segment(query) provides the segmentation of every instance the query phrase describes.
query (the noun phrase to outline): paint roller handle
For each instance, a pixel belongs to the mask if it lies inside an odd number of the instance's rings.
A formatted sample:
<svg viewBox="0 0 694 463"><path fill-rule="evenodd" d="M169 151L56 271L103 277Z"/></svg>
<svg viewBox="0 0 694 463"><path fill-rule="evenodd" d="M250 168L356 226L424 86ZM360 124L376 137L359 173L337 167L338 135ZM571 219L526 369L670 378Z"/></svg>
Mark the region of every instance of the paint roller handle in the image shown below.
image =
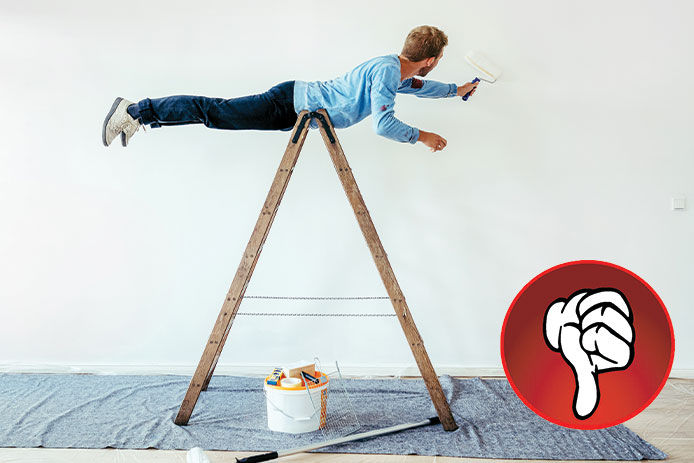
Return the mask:
<svg viewBox="0 0 694 463"><path fill-rule="evenodd" d="M240 458L236 458L236 463L251 463L267 461L279 458L278 452L274 451L275 452L269 452L264 454L256 455L251 456L239 459Z"/></svg>
<svg viewBox="0 0 694 463"><path fill-rule="evenodd" d="M465 101L467 101L468 98L472 92L471 90L470 92L467 93L461 98ZM476 77L471 83L475 83L480 82L480 79Z"/></svg>

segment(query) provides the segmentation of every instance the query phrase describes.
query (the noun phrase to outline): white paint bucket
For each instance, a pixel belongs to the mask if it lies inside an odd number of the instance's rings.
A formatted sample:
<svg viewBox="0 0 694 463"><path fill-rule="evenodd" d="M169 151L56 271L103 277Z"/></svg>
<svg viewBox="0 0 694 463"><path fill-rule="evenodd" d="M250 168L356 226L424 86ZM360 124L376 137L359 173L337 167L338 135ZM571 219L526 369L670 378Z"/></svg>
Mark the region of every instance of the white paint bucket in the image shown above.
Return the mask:
<svg viewBox="0 0 694 463"><path fill-rule="evenodd" d="M266 400L268 428L274 431L289 433L299 433L315 431L325 426L326 418L328 377L317 370L315 377L319 379L319 384L309 383L309 391L301 384L284 387L281 380L279 385L269 385L266 378L264 385Z"/></svg>

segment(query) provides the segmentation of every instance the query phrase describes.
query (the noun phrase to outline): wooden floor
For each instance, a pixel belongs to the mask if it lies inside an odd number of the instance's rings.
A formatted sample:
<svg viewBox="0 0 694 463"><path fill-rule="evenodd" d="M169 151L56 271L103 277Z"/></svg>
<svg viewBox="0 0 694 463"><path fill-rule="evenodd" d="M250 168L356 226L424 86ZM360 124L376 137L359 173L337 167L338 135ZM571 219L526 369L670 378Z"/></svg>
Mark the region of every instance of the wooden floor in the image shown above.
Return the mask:
<svg viewBox="0 0 694 463"><path fill-rule="evenodd" d="M694 380L686 379L670 379L656 400L645 410L636 417L626 422L627 426L649 442L669 455L668 462L694 462ZM98 463L114 462L123 463L143 463L186 462L186 451L104 449L100 450L51 449L25 449L3 448L0 451L0 463L37 463L41 462ZM341 454L314 454L293 455L279 461L293 462L360 463L380 462L389 463L468 463L473 462L496 463L519 463L539 460L502 460L417 456ZM213 463L235 462L235 457L249 455L249 453L225 452L206 452Z"/></svg>

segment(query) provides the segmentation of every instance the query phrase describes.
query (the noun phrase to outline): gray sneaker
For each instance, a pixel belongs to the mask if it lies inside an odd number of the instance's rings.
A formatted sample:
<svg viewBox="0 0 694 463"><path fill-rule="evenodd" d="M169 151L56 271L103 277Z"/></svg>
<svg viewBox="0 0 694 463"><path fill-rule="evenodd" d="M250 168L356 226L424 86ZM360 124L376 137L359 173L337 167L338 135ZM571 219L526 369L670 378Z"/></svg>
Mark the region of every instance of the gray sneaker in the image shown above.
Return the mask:
<svg viewBox="0 0 694 463"><path fill-rule="evenodd" d="M102 132L102 141L105 146L109 146L116 137L121 133L121 141L123 146L127 146L128 142L134 133L138 130L140 125L139 121L131 117L127 111L127 107L134 103L118 96L114 102L104 121Z"/></svg>

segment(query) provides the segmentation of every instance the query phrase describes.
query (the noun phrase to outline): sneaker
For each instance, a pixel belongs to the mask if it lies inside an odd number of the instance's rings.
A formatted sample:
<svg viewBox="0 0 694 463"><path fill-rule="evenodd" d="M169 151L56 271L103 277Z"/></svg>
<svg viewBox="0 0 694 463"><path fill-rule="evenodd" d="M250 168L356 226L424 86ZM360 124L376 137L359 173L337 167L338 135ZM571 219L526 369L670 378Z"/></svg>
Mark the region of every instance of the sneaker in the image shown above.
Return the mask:
<svg viewBox="0 0 694 463"><path fill-rule="evenodd" d="M116 137L121 133L121 141L123 146L127 146L128 141L139 128L140 124L139 121L133 118L127 113L127 107L134 103L123 98L117 97L104 121L102 132L102 140L105 146L109 146Z"/></svg>

